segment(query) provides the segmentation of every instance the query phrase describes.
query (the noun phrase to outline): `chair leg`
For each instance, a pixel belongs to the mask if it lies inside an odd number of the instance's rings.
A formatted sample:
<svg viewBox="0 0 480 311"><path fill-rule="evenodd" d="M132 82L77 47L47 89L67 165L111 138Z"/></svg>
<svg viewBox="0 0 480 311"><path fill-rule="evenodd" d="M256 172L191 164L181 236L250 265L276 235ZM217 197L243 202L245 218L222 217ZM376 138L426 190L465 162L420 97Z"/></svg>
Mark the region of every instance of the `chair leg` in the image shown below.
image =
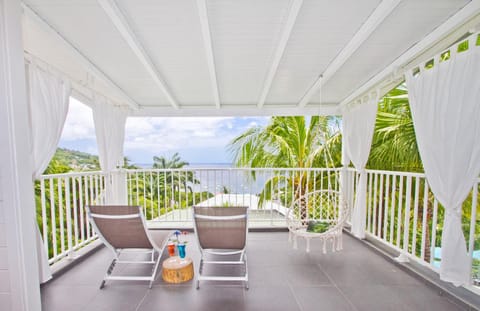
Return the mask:
<svg viewBox="0 0 480 311"><path fill-rule="evenodd" d="M245 287L248 291L249 287L248 274L248 270L247 257L245 252L243 255L245 271L245 275L246 279L245 283Z"/></svg>
<svg viewBox="0 0 480 311"><path fill-rule="evenodd" d="M156 259L154 267L152 274L152 278L149 285L149 289L151 289L156 276L160 261L161 257L161 253L158 253L157 257L157 261ZM153 258L154 254L153 256L152 254L152 260Z"/></svg>
<svg viewBox="0 0 480 311"><path fill-rule="evenodd" d="M201 257L198 269L198 273L196 279L196 289L198 290L200 286L200 284L199 277L201 276L203 268L203 254L201 254L202 258Z"/></svg>
<svg viewBox="0 0 480 311"><path fill-rule="evenodd" d="M118 258L114 258L109 266L107 270L107 272L100 286L100 289L103 289L105 285L106 281L106 280L111 274L115 266L117 259Z"/></svg>

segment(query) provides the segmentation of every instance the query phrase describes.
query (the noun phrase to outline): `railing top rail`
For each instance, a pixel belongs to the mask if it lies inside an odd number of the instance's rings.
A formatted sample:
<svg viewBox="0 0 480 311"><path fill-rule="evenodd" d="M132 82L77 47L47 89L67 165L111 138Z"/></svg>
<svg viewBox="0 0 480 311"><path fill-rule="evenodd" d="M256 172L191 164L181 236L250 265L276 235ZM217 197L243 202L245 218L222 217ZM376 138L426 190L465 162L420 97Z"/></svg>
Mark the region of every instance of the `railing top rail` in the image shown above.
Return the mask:
<svg viewBox="0 0 480 311"><path fill-rule="evenodd" d="M73 172L57 174L53 174L41 175L37 180L57 178L78 177L82 176L99 175L104 175L107 173L100 171L87 171L85 172Z"/></svg>
<svg viewBox="0 0 480 311"><path fill-rule="evenodd" d="M174 171L175 172L204 171L339 171L343 168L340 167L336 168L248 168L226 167L218 167L198 168L193 167L189 168L167 169L155 169L151 168L143 169L130 169L124 170L129 173L144 172L170 172Z"/></svg>
<svg viewBox="0 0 480 311"><path fill-rule="evenodd" d="M380 174L389 175L400 176L404 176L417 177L424 178L427 176L423 173L413 172L395 171L377 170L373 170L369 169L365 171L368 173Z"/></svg>

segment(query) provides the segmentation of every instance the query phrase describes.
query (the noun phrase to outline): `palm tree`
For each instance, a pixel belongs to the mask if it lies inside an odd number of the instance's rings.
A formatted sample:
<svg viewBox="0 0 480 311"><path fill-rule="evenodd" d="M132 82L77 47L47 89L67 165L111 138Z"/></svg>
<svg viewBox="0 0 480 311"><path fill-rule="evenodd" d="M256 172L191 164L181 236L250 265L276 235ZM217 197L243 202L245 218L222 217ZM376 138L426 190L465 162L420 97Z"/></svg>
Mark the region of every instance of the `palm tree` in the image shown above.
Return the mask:
<svg viewBox="0 0 480 311"><path fill-rule="evenodd" d="M379 103L371 151L367 167L373 169L377 169L398 171L423 172L423 168L418 149L413 122L408 99L408 92L405 84L401 84L386 94Z"/></svg>
<svg viewBox="0 0 480 311"><path fill-rule="evenodd" d="M181 160L181 158L178 152L177 152L172 155L171 159L166 158L168 157L160 156L161 157L154 156L153 159L154 163L153 164L153 168L158 169L175 169L182 168L185 166L189 165L189 163L185 161Z"/></svg>
<svg viewBox="0 0 480 311"><path fill-rule="evenodd" d="M162 179L159 184L161 185L168 184L169 186L173 186L173 191L172 196L175 197L175 192L180 191L180 185L183 185L183 188L186 192L188 189L191 193L193 192L192 187L187 184L198 184L201 182L195 178L194 173L190 171L187 172L165 172L161 177ZM169 160L167 157L162 156L158 157L159 156L153 156L153 169L181 169L190 164L186 161L182 160L178 152L175 152Z"/></svg>
<svg viewBox="0 0 480 311"><path fill-rule="evenodd" d="M341 139L338 121L335 117L325 117L313 116L309 120L302 116L293 117L272 117L269 123L264 127L259 126L251 128L231 141L228 147L233 155L235 167L253 167L294 168L331 167L339 164L341 152L332 154L330 151L332 146L337 149L341 148ZM287 176L275 176L267 180L260 194L259 201L259 208L267 201L276 197L284 196L284 200L291 202L298 198L312 188L313 183L319 183L318 177L316 181L311 175L304 171L294 172ZM307 212L306 207L301 213L302 220L306 218Z"/></svg>

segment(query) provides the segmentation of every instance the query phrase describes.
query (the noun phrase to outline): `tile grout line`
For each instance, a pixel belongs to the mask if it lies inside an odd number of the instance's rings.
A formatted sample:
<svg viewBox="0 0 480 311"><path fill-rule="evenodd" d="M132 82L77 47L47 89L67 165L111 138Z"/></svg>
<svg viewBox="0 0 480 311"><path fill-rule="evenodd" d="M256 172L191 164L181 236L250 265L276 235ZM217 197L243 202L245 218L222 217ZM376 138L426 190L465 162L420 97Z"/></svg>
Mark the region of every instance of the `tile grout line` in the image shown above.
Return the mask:
<svg viewBox="0 0 480 311"><path fill-rule="evenodd" d="M139 311L139 307L140 308L142 304L145 300L148 294L149 290L153 290L151 289L150 289L146 291L142 299L140 300L135 309L135 311Z"/></svg>
<svg viewBox="0 0 480 311"><path fill-rule="evenodd" d="M339 292L349 304L353 309L354 311L358 311L358 310L351 300L350 300L340 288L334 281L326 271L327 270L324 270L321 264L322 263L317 263L317 265L321 271L325 274L332 284Z"/></svg>
<svg viewBox="0 0 480 311"><path fill-rule="evenodd" d="M300 311L304 311L304 310L300 302L299 301L299 300L293 289L293 287L290 281L288 279L287 281L288 287L292 294L296 303L299 308Z"/></svg>

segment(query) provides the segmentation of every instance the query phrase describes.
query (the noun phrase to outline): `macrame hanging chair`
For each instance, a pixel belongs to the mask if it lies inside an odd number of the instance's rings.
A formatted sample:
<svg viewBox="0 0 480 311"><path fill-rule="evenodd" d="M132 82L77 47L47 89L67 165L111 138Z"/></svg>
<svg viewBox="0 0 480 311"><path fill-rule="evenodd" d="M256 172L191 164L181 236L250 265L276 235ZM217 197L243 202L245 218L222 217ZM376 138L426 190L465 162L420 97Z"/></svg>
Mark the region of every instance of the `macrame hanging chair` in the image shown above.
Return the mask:
<svg viewBox="0 0 480 311"><path fill-rule="evenodd" d="M296 194L296 198L288 209L286 217L289 231L289 241L293 243L294 250L298 248L298 237L306 239L306 252L310 252L310 240L315 239L320 240L323 245L323 253L327 252L328 244L333 252L343 249L342 240L342 230L349 216L349 209L346 201L343 195L337 190L336 183L332 183L332 178L338 179L338 171L326 171L326 176L319 176L327 181L321 183L321 189L315 189ZM326 167L333 167L334 163L327 145L325 143L325 137L323 137L324 147L324 159ZM315 180L313 184L319 184Z"/></svg>
<svg viewBox="0 0 480 311"><path fill-rule="evenodd" d="M318 190L306 193L293 202L287 213L287 223L289 231L289 241L293 242L294 249L298 249L298 244L297 239L300 237L306 239L306 252L310 252L310 240L315 239L320 240L323 245L323 253L327 253L327 248L329 244L332 252L338 251L343 248L342 241L342 231L349 214L349 210L345 201L339 191L332 189L326 189L324 190Z"/></svg>

